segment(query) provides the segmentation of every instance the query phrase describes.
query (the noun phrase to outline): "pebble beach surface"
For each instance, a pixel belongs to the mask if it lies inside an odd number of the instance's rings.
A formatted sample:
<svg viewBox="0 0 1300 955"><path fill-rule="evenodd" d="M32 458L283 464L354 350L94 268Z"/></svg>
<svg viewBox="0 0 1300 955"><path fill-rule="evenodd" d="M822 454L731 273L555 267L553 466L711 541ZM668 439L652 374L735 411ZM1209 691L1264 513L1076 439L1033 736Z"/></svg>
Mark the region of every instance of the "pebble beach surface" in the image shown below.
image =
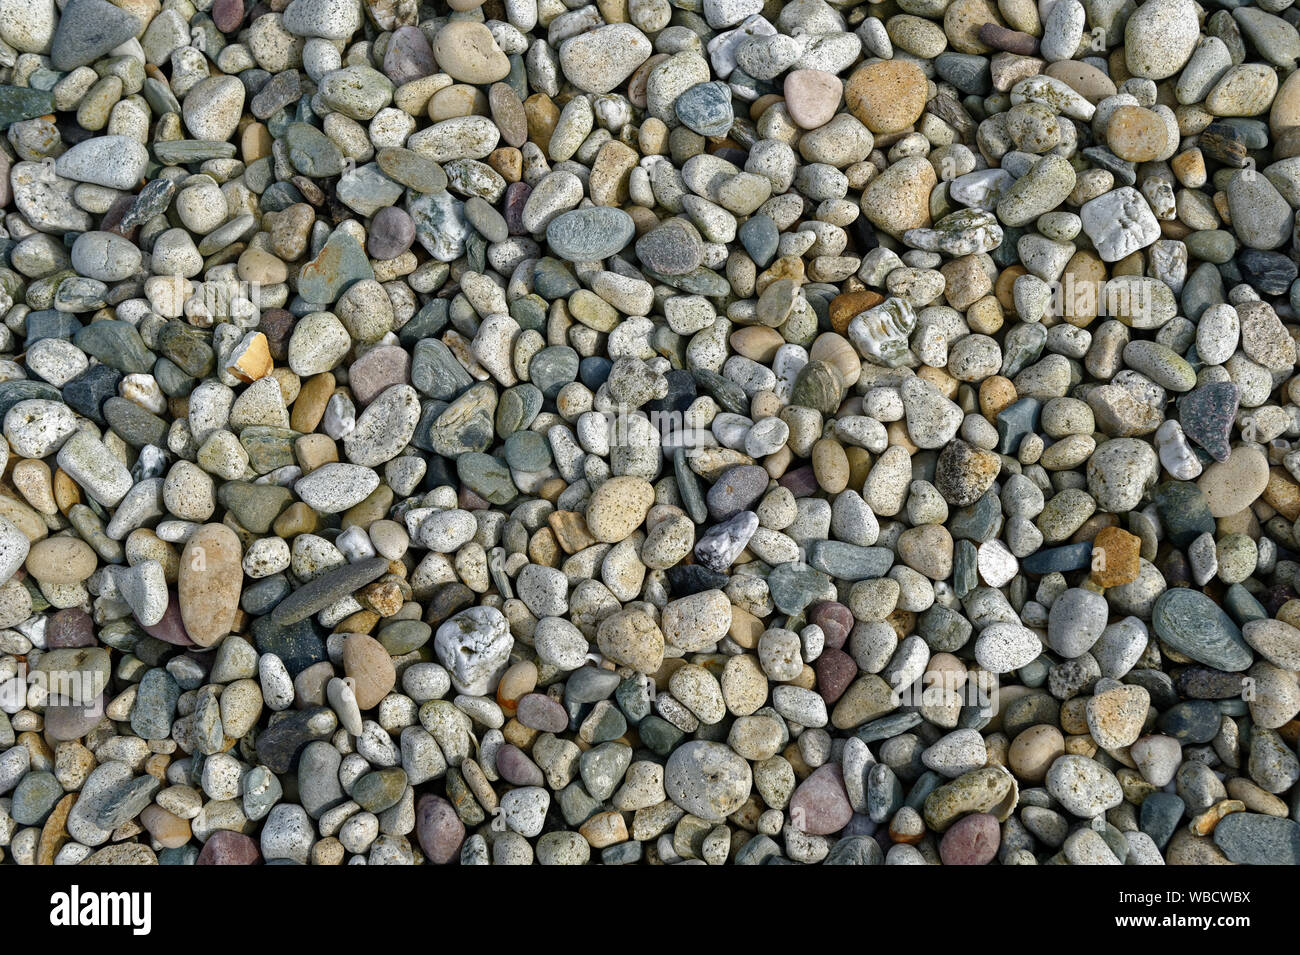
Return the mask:
<svg viewBox="0 0 1300 955"><path fill-rule="evenodd" d="M1300 11L1288 0L883 0L438 0L0 0L0 862L31 864L1300 864L1300 331L1295 208L1300 207Z"/></svg>

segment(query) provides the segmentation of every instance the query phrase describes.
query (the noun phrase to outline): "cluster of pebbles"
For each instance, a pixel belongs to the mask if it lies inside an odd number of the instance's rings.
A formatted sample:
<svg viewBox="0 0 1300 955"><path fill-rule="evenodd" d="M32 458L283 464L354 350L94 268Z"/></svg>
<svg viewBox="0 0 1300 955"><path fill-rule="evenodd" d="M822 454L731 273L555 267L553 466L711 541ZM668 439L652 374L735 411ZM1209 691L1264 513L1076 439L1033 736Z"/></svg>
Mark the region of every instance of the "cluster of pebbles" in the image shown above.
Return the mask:
<svg viewBox="0 0 1300 955"><path fill-rule="evenodd" d="M1300 375L1295 209L1300 206L1300 11L1288 0L844 0L0 0L0 461L0 859L21 864L778 864L1083 864L1300 863Z"/></svg>

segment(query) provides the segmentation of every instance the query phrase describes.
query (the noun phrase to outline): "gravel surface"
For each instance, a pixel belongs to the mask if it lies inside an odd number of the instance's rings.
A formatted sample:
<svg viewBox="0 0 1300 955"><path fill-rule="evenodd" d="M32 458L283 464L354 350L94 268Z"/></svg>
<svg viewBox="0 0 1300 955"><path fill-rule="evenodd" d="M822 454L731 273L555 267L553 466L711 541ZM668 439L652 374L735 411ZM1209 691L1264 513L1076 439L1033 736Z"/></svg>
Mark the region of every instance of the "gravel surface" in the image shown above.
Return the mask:
<svg viewBox="0 0 1300 955"><path fill-rule="evenodd" d="M1288 0L1254 4L1099 0L597 0L0 0L0 861L25 864L1295 864L1300 862L1300 400L1296 209L1300 204L1300 11Z"/></svg>

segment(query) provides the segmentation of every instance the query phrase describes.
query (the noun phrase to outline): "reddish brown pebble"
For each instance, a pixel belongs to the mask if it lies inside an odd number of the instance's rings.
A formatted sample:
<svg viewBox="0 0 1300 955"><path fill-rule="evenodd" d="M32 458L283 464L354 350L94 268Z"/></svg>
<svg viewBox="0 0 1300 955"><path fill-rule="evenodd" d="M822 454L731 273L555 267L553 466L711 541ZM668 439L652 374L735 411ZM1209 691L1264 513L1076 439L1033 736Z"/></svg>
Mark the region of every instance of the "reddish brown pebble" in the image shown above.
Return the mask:
<svg viewBox="0 0 1300 955"><path fill-rule="evenodd" d="M197 865L255 865L261 861L261 856L256 842L247 835L229 830L217 830L208 839L197 859Z"/></svg>
<svg viewBox="0 0 1300 955"><path fill-rule="evenodd" d="M404 348L396 345L384 345L372 349L355 362L349 370L349 386L359 407L364 407L385 390L394 385L409 383L410 355Z"/></svg>
<svg viewBox="0 0 1300 955"><path fill-rule="evenodd" d="M211 10L212 19L218 30L225 34L233 33L238 29L244 18L244 0L215 0Z"/></svg>
<svg viewBox="0 0 1300 955"><path fill-rule="evenodd" d="M951 826L943 836L939 848L941 858L944 865L986 865L995 858L1000 844L1000 830L997 818L987 812L964 817Z"/></svg>
<svg viewBox="0 0 1300 955"><path fill-rule="evenodd" d="M517 719L525 726L542 732L561 733L568 727L568 714L560 703L545 694L531 692L520 699L517 708Z"/></svg>
<svg viewBox="0 0 1300 955"><path fill-rule="evenodd" d="M526 235L527 231L522 223L522 211L532 193L532 187L523 181L508 185L505 195L503 214L506 220L508 229L511 235Z"/></svg>
<svg viewBox="0 0 1300 955"><path fill-rule="evenodd" d="M418 26L409 25L400 27L391 34L383 61L383 71L396 86L434 74L438 70L432 50L424 33Z"/></svg>
<svg viewBox="0 0 1300 955"><path fill-rule="evenodd" d="M842 649L855 623L852 613L847 606L836 601L819 601L808 608L807 617L809 623L819 626L823 630L825 646L832 649Z"/></svg>
<svg viewBox="0 0 1300 955"><path fill-rule="evenodd" d="M420 799L417 805L416 833L420 846L429 862L439 865L446 864L458 858L461 845L465 837L465 828L449 801L437 795L425 794Z"/></svg>
<svg viewBox="0 0 1300 955"><path fill-rule="evenodd" d="M142 628L151 636L168 644L176 646L194 646L193 642L186 631L180 612L179 600L175 591L170 591L168 606L161 620L156 624Z"/></svg>
<svg viewBox="0 0 1300 955"><path fill-rule="evenodd" d="M540 768L521 750L512 744L506 743L498 751L496 757L496 767L503 780L515 786L541 786L545 784L545 777Z"/></svg>
<svg viewBox="0 0 1300 955"><path fill-rule="evenodd" d="M272 308L263 311L258 328L266 337L271 356L277 361L282 362L287 359L288 342L296 321L292 314L283 309Z"/></svg>
<svg viewBox="0 0 1300 955"><path fill-rule="evenodd" d="M812 665L816 674L818 691L827 704L834 704L847 688L857 674L858 668L852 657L839 649L827 647Z"/></svg>
<svg viewBox="0 0 1300 955"><path fill-rule="evenodd" d="M980 27L979 38L982 42L995 49L1024 56L1036 56L1039 51L1039 40L1032 35L1011 29L992 22L986 22Z"/></svg>
<svg viewBox="0 0 1300 955"><path fill-rule="evenodd" d="M827 835L837 832L846 826L852 817L853 811L845 789L839 765L832 763L827 763L818 768L801 783L791 798L789 811L791 820L796 829L812 835Z"/></svg>
<svg viewBox="0 0 1300 955"><path fill-rule="evenodd" d="M69 608L53 614L47 623L45 635L46 645L49 649L88 647L96 644L93 629L93 623L90 616L84 611L78 608Z"/></svg>
<svg viewBox="0 0 1300 955"><path fill-rule="evenodd" d="M778 483L789 490L797 498L812 496L820 490L813 468L809 465L788 472L781 477Z"/></svg>
<svg viewBox="0 0 1300 955"><path fill-rule="evenodd" d="M114 201L101 222L100 227L103 231L109 231L133 240L137 230L130 227L124 229L121 223L134 206L138 198L131 194L124 194Z"/></svg>
<svg viewBox="0 0 1300 955"><path fill-rule="evenodd" d="M487 509L491 507L490 503L468 488L462 485L459 489L458 494L459 506L468 510L480 510Z"/></svg>

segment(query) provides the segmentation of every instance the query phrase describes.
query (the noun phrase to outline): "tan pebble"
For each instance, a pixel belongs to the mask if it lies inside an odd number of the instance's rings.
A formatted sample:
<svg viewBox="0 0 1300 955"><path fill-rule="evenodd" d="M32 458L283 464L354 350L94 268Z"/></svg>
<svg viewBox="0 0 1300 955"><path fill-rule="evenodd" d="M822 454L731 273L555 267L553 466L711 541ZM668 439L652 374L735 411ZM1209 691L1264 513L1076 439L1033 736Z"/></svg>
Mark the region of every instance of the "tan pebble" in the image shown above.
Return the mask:
<svg viewBox="0 0 1300 955"><path fill-rule="evenodd" d="M402 584L397 577L380 580L368 585L357 592L356 599L367 609L381 617L391 617L399 611L404 603L405 597L409 595L409 586L404 593Z"/></svg>
<svg viewBox="0 0 1300 955"><path fill-rule="evenodd" d="M308 505L299 501L292 504L274 520L272 528L276 536L289 540L301 534L314 532L319 525L318 515Z"/></svg>
<svg viewBox="0 0 1300 955"><path fill-rule="evenodd" d="M622 814L616 811L599 812L590 818L579 827L580 834L595 848L602 848L628 840L628 832Z"/></svg>
<svg viewBox="0 0 1300 955"><path fill-rule="evenodd" d="M1185 828L1180 828L1172 835L1164 854L1167 865L1231 865L1232 863L1210 837L1200 836Z"/></svg>
<svg viewBox="0 0 1300 955"><path fill-rule="evenodd" d="M967 321L972 331L981 334L992 335L1001 330L1005 321L1004 310L1003 306L996 296L991 294L983 297L971 304L967 311Z"/></svg>
<svg viewBox="0 0 1300 955"><path fill-rule="evenodd" d="M69 792L60 799L46 819L41 831L37 846L36 865L52 865L59 851L71 838L66 825L68 816L80 796L78 792Z"/></svg>
<svg viewBox="0 0 1300 955"><path fill-rule="evenodd" d="M270 252L254 247L248 247L238 257L236 267L238 277L242 282L257 283L263 285L273 285L285 282L288 276L287 266L280 258ZM265 334L256 331L255 336L262 338L265 345ZM269 352L266 357L269 363Z"/></svg>
<svg viewBox="0 0 1300 955"><path fill-rule="evenodd" d="M497 45L488 27L481 22L456 20L449 21L437 32L432 45L435 59L442 70L456 80L471 84L488 84L504 79L510 71L509 60Z"/></svg>
<svg viewBox="0 0 1300 955"><path fill-rule="evenodd" d="M190 839L192 834L189 822L169 812L156 804L149 804L140 814L140 821L149 832L151 837L165 848L178 848L185 845Z"/></svg>
<svg viewBox="0 0 1300 955"><path fill-rule="evenodd" d="M1300 75L1293 71L1286 78L1278 90L1271 107L1269 115L1270 130L1275 137L1280 137L1289 130L1300 126Z"/></svg>
<svg viewBox="0 0 1300 955"><path fill-rule="evenodd" d="M1081 250L1073 255L1067 264L1062 279L1062 287L1074 293L1065 297L1062 304L1062 316L1066 322L1079 327L1086 327L1097 317L1101 303L1101 288L1107 277L1105 264L1092 252Z"/></svg>
<svg viewBox="0 0 1300 955"><path fill-rule="evenodd" d="M89 578L96 568L97 557L93 549L78 537L57 536L38 541L31 546L26 562L27 571L40 582L54 584L77 584Z"/></svg>
<svg viewBox="0 0 1300 955"><path fill-rule="evenodd" d="M930 195L937 183L937 176L931 163L922 157L912 156L897 161L871 182L863 192L862 203L863 212L872 223L895 237L900 237L908 229L928 227L931 223Z"/></svg>
<svg viewBox="0 0 1300 955"><path fill-rule="evenodd" d="M264 124L257 122L247 124L241 132L239 139L241 156L245 164L250 164L271 154L273 140L268 129Z"/></svg>
<svg viewBox="0 0 1300 955"><path fill-rule="evenodd" d="M1135 162L1146 162L1154 160L1164 152L1167 143L1168 133L1163 119L1152 111L1138 106L1124 105L1114 110L1107 124L1106 131L1107 142L1113 152L1122 159Z"/></svg>
<svg viewBox="0 0 1300 955"><path fill-rule="evenodd" d="M238 607L243 577L241 544L233 531L221 524L206 524L191 535L182 554L177 591L182 622L191 639L200 646L210 646L231 632Z"/></svg>
<svg viewBox="0 0 1300 955"><path fill-rule="evenodd" d="M1275 467L1270 469L1268 481L1262 496L1263 501L1278 512L1288 521L1294 521L1300 517L1300 488L1287 471L1281 468Z"/></svg>
<svg viewBox="0 0 1300 955"><path fill-rule="evenodd" d="M1181 184L1189 188L1199 189L1204 186L1207 180L1207 174L1203 155L1200 149L1193 147L1177 154L1170 161L1171 168Z"/></svg>
<svg viewBox="0 0 1300 955"><path fill-rule="evenodd" d="M874 133L893 133L907 129L919 119L926 103L928 85L924 72L915 64L905 59L879 61L861 66L850 77L845 87L844 94L849 111Z"/></svg>
<svg viewBox="0 0 1300 955"><path fill-rule="evenodd" d="M987 54L992 51L978 37L980 29L985 23L1004 25L996 4L989 0L955 0L945 11L943 24L945 32L953 49L960 53L973 54Z"/></svg>
<svg viewBox="0 0 1300 955"><path fill-rule="evenodd" d="M587 189L595 205L621 206L629 200L629 181L631 173L640 160L639 154L629 146L614 139L601 147L592 166Z"/></svg>
<svg viewBox="0 0 1300 955"><path fill-rule="evenodd" d="M305 476L325 464L338 462L339 456L337 444L328 435L321 433L305 434L294 442L295 457Z"/></svg>
<svg viewBox="0 0 1300 955"><path fill-rule="evenodd" d="M471 85L465 84L454 84L438 91L430 98L427 108L428 118L436 122L456 117L474 115L487 115L489 111L487 98L483 91Z"/></svg>
<svg viewBox="0 0 1300 955"><path fill-rule="evenodd" d="M1068 734L1082 735L1089 732L1086 713L1089 697L1075 697L1062 704L1060 716L1061 729Z"/></svg>
<svg viewBox="0 0 1300 955"><path fill-rule="evenodd" d="M597 644L602 654L617 663L645 673L653 673L659 669L664 659L664 636L658 625L644 612L637 610L622 610L611 615L601 622L597 630Z"/></svg>
<svg viewBox="0 0 1300 955"><path fill-rule="evenodd" d="M766 628L762 620L743 608L733 604L731 610L731 624L728 631L728 636L740 646L749 649L755 648L759 638Z"/></svg>
<svg viewBox="0 0 1300 955"><path fill-rule="evenodd" d="M1065 750L1066 754L1084 756L1090 758L1096 754L1098 748L1096 742L1088 735L1069 736L1065 743Z"/></svg>
<svg viewBox="0 0 1300 955"><path fill-rule="evenodd" d="M12 470L12 481L15 487L32 507L43 514L52 515L58 512L58 506L55 498L52 475L49 467L43 460L25 459L17 462Z"/></svg>
<svg viewBox="0 0 1300 955"><path fill-rule="evenodd" d="M56 504L60 513L66 514L70 508L82 501L81 490L79 486L61 469L56 468L53 480L53 491Z"/></svg>
<svg viewBox="0 0 1300 955"><path fill-rule="evenodd" d="M374 708L395 687L396 675L392 660L387 651L376 639L363 634L351 634L344 641L343 658L344 669L348 677L356 681L354 689L358 705L363 711Z"/></svg>
<svg viewBox="0 0 1300 955"><path fill-rule="evenodd" d="M1138 537L1117 527L1107 527L1100 530L1093 539L1093 557L1091 575L1092 580L1102 588L1119 586L1136 580L1140 572L1140 554L1141 542Z"/></svg>
<svg viewBox="0 0 1300 955"><path fill-rule="evenodd" d="M560 116L560 109L545 93L536 93L526 99L523 104L528 128L528 138L544 153L548 153L550 140Z"/></svg>
<svg viewBox="0 0 1300 955"><path fill-rule="evenodd" d="M1008 752L1008 761L1015 775L1024 781L1036 783L1043 780L1052 763L1065 752L1065 740L1059 729L1048 724L1038 724L1023 731L1012 740Z"/></svg>
<svg viewBox="0 0 1300 955"><path fill-rule="evenodd" d="M1247 811L1257 812L1278 817L1287 817L1288 808L1285 802L1244 777L1235 777L1226 781L1226 788L1229 796L1235 800L1240 800Z"/></svg>
<svg viewBox="0 0 1300 955"><path fill-rule="evenodd" d="M255 726L262 713L263 701L260 685L255 679L241 679L231 683L222 690L219 702L219 709L224 732L227 736L238 739L248 734Z"/></svg>
<svg viewBox="0 0 1300 955"><path fill-rule="evenodd" d="M335 390L335 378L331 373L325 372L310 377L303 381L297 398L293 403L289 426L294 430L303 433L309 433L314 431L322 418L326 407Z"/></svg>
<svg viewBox="0 0 1300 955"><path fill-rule="evenodd" d="M1227 517L1249 506L1263 494L1269 482L1269 465L1264 455L1253 447L1242 445L1233 450L1228 460L1223 462L1215 462L1205 469L1197 483L1204 493L1212 516L1218 518Z"/></svg>
<svg viewBox="0 0 1300 955"><path fill-rule="evenodd" d="M508 183L518 182L522 179L523 159L521 151L514 147L501 147L492 151L484 161Z"/></svg>
<svg viewBox="0 0 1300 955"><path fill-rule="evenodd" d="M1063 82L1094 104L1109 96L1115 95L1117 91L1114 80L1097 67L1079 60L1064 60L1051 63L1043 72L1048 75Z"/></svg>
<svg viewBox="0 0 1300 955"><path fill-rule="evenodd" d="M0 515L11 521L29 540L34 542L48 536L49 529L45 521L36 510L6 493L0 491Z"/></svg>
<svg viewBox="0 0 1300 955"><path fill-rule="evenodd" d="M1192 819L1188 829L1197 835L1204 836L1211 835L1219 822L1226 816L1233 813L1245 811L1246 807L1242 801L1234 799L1225 799L1218 802Z"/></svg>
<svg viewBox="0 0 1300 955"><path fill-rule="evenodd" d="M541 732L525 726L516 719L512 718L501 728L506 741L525 751L530 749Z"/></svg>
<svg viewBox="0 0 1300 955"><path fill-rule="evenodd" d="M832 438L822 438L813 445L811 460L818 485L828 493L837 494L848 486L848 480L850 471L848 459L843 446Z"/></svg>
<svg viewBox="0 0 1300 955"><path fill-rule="evenodd" d="M587 507L586 516L588 530L599 542L614 543L622 541L642 524L655 496L653 486L643 478L625 475L611 478L600 485L592 494Z"/></svg>
<svg viewBox="0 0 1300 955"><path fill-rule="evenodd" d="M769 682L756 656L749 654L740 654L727 658L720 681L724 701L729 712L737 716L747 716L756 712L765 704L768 694Z"/></svg>
<svg viewBox="0 0 1300 955"><path fill-rule="evenodd" d="M335 866L342 865L346 858L346 850L337 837L331 836L319 840L312 845L311 854L311 864L317 866Z"/></svg>
<svg viewBox="0 0 1300 955"><path fill-rule="evenodd" d="M555 540L566 554L574 554L596 543L596 539L589 532L583 515L572 511L554 511L548 516L547 521Z"/></svg>
<svg viewBox="0 0 1300 955"><path fill-rule="evenodd" d="M129 564L134 565L146 560L156 560L162 566L165 578L169 584L176 584L179 568L179 552L176 547L158 537L155 532L147 528L139 528L129 534L124 542L124 550Z"/></svg>
<svg viewBox="0 0 1300 955"><path fill-rule="evenodd" d="M755 393L750 402L750 416L752 420L756 421L769 417L777 416L783 406L782 400L776 393L769 390L763 390Z"/></svg>
<svg viewBox="0 0 1300 955"><path fill-rule="evenodd" d="M738 354L755 361L769 365L777 350L787 342L775 328L759 325L740 328L732 333L729 340L732 347Z"/></svg>
<svg viewBox="0 0 1300 955"><path fill-rule="evenodd" d="M538 668L532 661L522 660L510 666L502 676L497 686L496 695L497 702L508 715L513 715L516 709L518 700L535 689L538 677Z"/></svg>

